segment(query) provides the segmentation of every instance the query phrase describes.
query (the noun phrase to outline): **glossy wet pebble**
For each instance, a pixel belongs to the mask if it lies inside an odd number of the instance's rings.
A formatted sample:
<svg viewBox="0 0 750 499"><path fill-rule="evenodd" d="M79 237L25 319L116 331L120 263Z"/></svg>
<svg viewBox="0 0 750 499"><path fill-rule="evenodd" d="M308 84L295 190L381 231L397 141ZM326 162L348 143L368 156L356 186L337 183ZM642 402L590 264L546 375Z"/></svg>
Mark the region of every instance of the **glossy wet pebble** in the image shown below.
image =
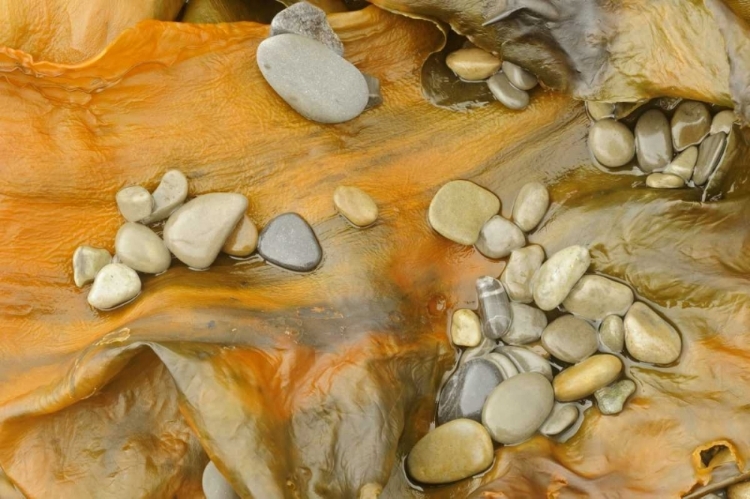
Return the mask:
<svg viewBox="0 0 750 499"><path fill-rule="evenodd" d="M507 292L511 300L523 303L531 303L533 300L533 294L531 288L531 282L534 275L541 266L544 259L544 251L539 245L529 245L525 247L511 252L507 265L501 275L501 281L505 286Z"/></svg>
<svg viewBox="0 0 750 499"><path fill-rule="evenodd" d="M246 257L253 253L257 247L258 237L258 231L255 225L246 214L240 220L224 243L221 251L229 255L239 257Z"/></svg>
<svg viewBox="0 0 750 499"><path fill-rule="evenodd" d="M560 434L574 424L578 418L579 414L578 408L572 404L562 404L555 402L552 411L546 420L540 428L540 433L547 436L554 436Z"/></svg>
<svg viewBox="0 0 750 499"><path fill-rule="evenodd" d="M123 264L117 263L112 263L105 266L97 273L87 299L90 305L100 310L105 310L110 309L127 302L136 297L141 292L141 281L136 271Z"/></svg>
<svg viewBox="0 0 750 499"><path fill-rule="evenodd" d="M125 219L130 222L137 222L151 215L154 207L154 201L152 195L144 188L140 186L132 186L120 190L116 195L116 203L120 212Z"/></svg>
<svg viewBox="0 0 750 499"><path fill-rule="evenodd" d="M120 262L137 271L147 273L156 274L166 271L171 263L171 255L161 238L148 227L137 223L127 222L120 227L115 238L115 250Z"/></svg>
<svg viewBox="0 0 750 499"><path fill-rule="evenodd" d="M493 352L486 355L484 358L494 363L499 370L504 380L508 379L520 373L515 364L505 355L495 352Z"/></svg>
<svg viewBox="0 0 750 499"><path fill-rule="evenodd" d="M622 369L622 362L618 357L608 354L599 354L592 356L578 364L565 369L554 378L553 385L556 399L561 402L569 402L576 401L591 395L598 389L608 385L618 378Z"/></svg>
<svg viewBox="0 0 750 499"><path fill-rule="evenodd" d="M692 180L697 185L704 185L719 163L727 142L727 134L720 132L714 135L710 135L700 144Z"/></svg>
<svg viewBox="0 0 750 499"><path fill-rule="evenodd" d="M698 147L694 146L691 146L678 154L670 163L664 171L665 174L670 174L679 176L686 182L691 179L698 155Z"/></svg>
<svg viewBox="0 0 750 499"><path fill-rule="evenodd" d="M280 97L305 118L322 123L341 123L357 117L366 107L369 97L369 90L366 80L357 68L321 43L306 37L289 33L266 38L257 48L257 63L265 79Z"/></svg>
<svg viewBox="0 0 750 499"><path fill-rule="evenodd" d="M534 307L522 303L510 302L513 320L508 331L502 338L503 342L510 345L522 345L534 342L540 339L543 331L547 324L547 319L545 313Z"/></svg>
<svg viewBox="0 0 750 499"><path fill-rule="evenodd" d="M336 210L350 222L354 225L360 227L364 227L370 225L375 222L378 216L378 209L373 199L365 192L361 189L351 186L338 186L334 192L333 200Z"/></svg>
<svg viewBox="0 0 750 499"><path fill-rule="evenodd" d="M527 107L529 103L529 94L525 91L517 88L513 86L508 78L503 72L498 72L486 81L491 92L495 98L506 107L513 110L521 110Z"/></svg>
<svg viewBox="0 0 750 499"><path fill-rule="evenodd" d="M516 368L520 372L533 372L541 374L550 381L553 379L553 375L551 365L546 359L527 348L516 346L500 346L493 351L505 356L512 361Z"/></svg>
<svg viewBox="0 0 750 499"><path fill-rule="evenodd" d="M722 132L728 134L729 134L736 119L734 112L730 110L725 110L718 113L713 117L709 133L712 135Z"/></svg>
<svg viewBox="0 0 750 499"><path fill-rule="evenodd" d="M278 216L269 222L260 234L258 246L258 253L269 262L289 270L304 272L312 271L319 265L322 258L322 249L312 228L301 216L295 213L288 213Z"/></svg>
<svg viewBox="0 0 750 499"><path fill-rule="evenodd" d="M680 335L672 326L646 305L640 302L635 302L624 318L625 342L628 351L636 360L657 364L669 364L677 360L681 352L682 344Z"/></svg>
<svg viewBox="0 0 750 499"><path fill-rule="evenodd" d="M610 315L603 319L599 327L599 339L602 346L606 351L617 353L623 352L624 344L624 326L623 319L616 315Z"/></svg>
<svg viewBox="0 0 750 499"><path fill-rule="evenodd" d="M670 125L664 113L656 108L644 113L638 120L635 127L635 135L636 151L639 167L645 172L649 173L666 167L672 159L673 149Z"/></svg>
<svg viewBox="0 0 750 499"><path fill-rule="evenodd" d="M84 245L77 248L74 253L72 260L73 265L74 279L76 286L81 287L88 283L93 281L97 273L106 265L112 262L112 257L107 250Z"/></svg>
<svg viewBox="0 0 750 499"><path fill-rule="evenodd" d="M711 125L711 116L707 105L701 102L693 101L684 101L679 104L674 113L671 120L671 131L674 149L679 152L690 146L700 143L709 133Z"/></svg>
<svg viewBox="0 0 750 499"><path fill-rule="evenodd" d="M446 57L446 64L456 75L465 80L470 81L478 81L487 79L498 71L501 66L501 61L495 56L488 52L478 48L464 48L451 53Z"/></svg>
<svg viewBox="0 0 750 499"><path fill-rule="evenodd" d="M154 204L152 214L139 221L145 224L155 223L164 220L183 204L188 194L188 181L185 175L178 170L169 170L163 176L160 183L156 189L152 194Z"/></svg>
<svg viewBox="0 0 750 499"><path fill-rule="evenodd" d="M521 90L531 90L536 86L538 82L537 78L533 74L521 67L509 61L503 61L501 67L503 72L507 77L513 86Z"/></svg>
<svg viewBox="0 0 750 499"><path fill-rule="evenodd" d="M525 237L523 233L517 225L499 215L495 215L488 220L481 229L479 237L476 243L477 250L485 256L489 258L493 258L497 259L506 257L514 250L522 248L525 243Z"/></svg>
<svg viewBox="0 0 750 499"><path fill-rule="evenodd" d="M620 167L625 165L631 161L635 154L635 141L634 136L630 129L625 125L613 119L606 118L598 121L591 126L588 137L588 145L591 152L599 163L607 167Z"/></svg>
<svg viewBox="0 0 750 499"><path fill-rule="evenodd" d="M646 180L646 185L651 188L670 189L680 188L685 186L685 182L683 178L677 175L662 173L651 173Z"/></svg>
<svg viewBox="0 0 750 499"><path fill-rule="evenodd" d="M166 246L178 259L190 267L197 269L203 269L209 267L214 261L228 238L244 215L248 205L248 200L244 195L233 193L209 193L197 197L184 205L171 215L164 228L163 235Z"/></svg>
<svg viewBox="0 0 750 499"><path fill-rule="evenodd" d="M428 216L429 222L433 229L446 238L458 243L466 245L474 245L479 237L480 232L485 223L500 210L500 200L491 192L471 182L463 180L449 182L442 186L434 196L429 207Z"/></svg>
<svg viewBox="0 0 750 499"><path fill-rule="evenodd" d="M577 363L596 352L598 345L596 330L588 322L570 315L563 315L550 323L544 330L541 338L544 348L551 354L562 361L570 363Z"/></svg>
<svg viewBox="0 0 750 499"><path fill-rule="evenodd" d="M608 386L601 388L594 393L599 410L602 414L609 415L617 414L621 412L627 399L635 392L636 387L634 382L630 380L625 379L616 382Z"/></svg>
<svg viewBox="0 0 750 499"><path fill-rule="evenodd" d="M202 484L203 492L207 499L239 499L239 497L234 491L232 487L217 468L213 462L210 460L203 473L202 480Z"/></svg>
<svg viewBox="0 0 750 499"><path fill-rule="evenodd" d="M582 246L571 246L560 250L543 263L539 270L534 276L531 284L533 291L534 301L541 310L549 311L560 305L589 267L591 261L588 249Z"/></svg>
<svg viewBox="0 0 750 499"><path fill-rule="evenodd" d="M489 434L482 424L466 419L457 419L436 428L428 433L413 447L406 460L407 471L411 477L422 483L435 484L449 483L472 476L485 470L490 466L494 458L493 444Z"/></svg>
<svg viewBox="0 0 750 499"><path fill-rule="evenodd" d="M276 14L271 22L269 37L287 33L295 34L318 41L340 56L344 55L344 48L343 44L330 25L323 10L306 2L302 1L293 4Z"/></svg>
<svg viewBox="0 0 750 499"><path fill-rule="evenodd" d="M467 309L460 309L453 312L450 331L452 343L457 346L468 347L474 347L480 344L482 337L481 325L479 318L474 311Z"/></svg>
<svg viewBox="0 0 750 499"><path fill-rule="evenodd" d="M582 318L597 321L611 314L624 315L632 304L634 299L633 292L628 286L602 276L594 275L584 275L573 287L563 302L565 309L571 313Z"/></svg>
<svg viewBox="0 0 750 499"><path fill-rule="evenodd" d="M476 286L483 333L489 338L496 340L502 337L508 330L513 319L512 312L509 299L502 283L496 279L489 276L483 276L476 280Z"/></svg>
<svg viewBox="0 0 750 499"><path fill-rule="evenodd" d="M494 388L502 382L504 378L495 363L486 359L478 358L470 361L458 368L448 380L441 391L438 407L437 422L441 425L455 419L466 418L480 422L482 409L485 401Z"/></svg>
<svg viewBox="0 0 750 499"><path fill-rule="evenodd" d="M595 121L598 121L602 119L615 117L616 106L614 103L610 103L593 101L586 101L585 105L590 118Z"/></svg>
<svg viewBox="0 0 750 499"><path fill-rule="evenodd" d="M549 206L549 193L545 186L538 182L532 182L524 185L520 190L513 205L512 216L513 220L518 227L527 232L535 228L543 218Z"/></svg>
<svg viewBox="0 0 750 499"><path fill-rule="evenodd" d="M487 399L482 414L482 422L489 432L494 441L504 444L514 444L522 442L529 438L540 428L551 412L554 402L554 396L551 384L545 377L538 373L521 373L503 382L494 389Z"/></svg>

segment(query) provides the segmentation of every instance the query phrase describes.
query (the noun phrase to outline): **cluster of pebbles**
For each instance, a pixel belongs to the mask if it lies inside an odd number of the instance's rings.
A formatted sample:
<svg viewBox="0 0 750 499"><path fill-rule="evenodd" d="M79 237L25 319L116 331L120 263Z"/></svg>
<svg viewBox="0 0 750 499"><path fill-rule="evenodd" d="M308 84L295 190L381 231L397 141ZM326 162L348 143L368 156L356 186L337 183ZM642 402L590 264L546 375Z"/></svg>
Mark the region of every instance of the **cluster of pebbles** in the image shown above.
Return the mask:
<svg viewBox="0 0 750 499"><path fill-rule="evenodd" d="M710 107L703 102L684 100L667 100L665 108L644 106L634 109L630 105L628 110L634 114L628 118L634 125L633 130L621 119L617 120L618 112L622 107L617 104L586 102L589 115L594 122L589 132L588 142L592 155L598 164L608 168L637 167L647 175L646 184L654 188L676 188L700 186L710 190L711 183L718 183L726 168L736 147L735 125L736 117L732 110L720 110L712 116Z"/></svg>
<svg viewBox="0 0 750 499"><path fill-rule="evenodd" d="M116 204L126 221L118 230L115 240L115 258L105 249L85 245L77 248L73 256L73 271L75 284L80 287L93 282L88 295L88 303L99 310L108 310L129 302L139 295L142 285L139 274L160 274L168 270L172 262L172 255L192 269L201 270L209 268L221 252L236 258L248 258L255 252L267 262L288 270L299 272L311 272L320 264L323 255L321 246L311 226L298 213L284 213L272 219L260 234L247 214L248 200L244 195L236 193L211 193L200 195L188 201L188 179L179 170L170 170L165 174L156 190L152 193L140 186L125 187L116 194ZM339 186L334 193L334 206L353 226L366 227L377 219L378 209L371 197L357 187Z"/></svg>
<svg viewBox="0 0 750 499"><path fill-rule="evenodd" d="M453 312L450 328L451 342L463 350L456 368L443 386L438 402L436 427L413 447L405 463L411 478L425 484L442 484L462 479L487 470L494 458L493 443L508 445L521 443L539 432L547 437L570 438L588 398L593 397L600 413L611 416L622 411L627 399L636 392L636 383L624 377L624 359L659 365L674 364L682 351L682 340L676 329L644 303L635 301L633 291L626 285L601 275L587 274L591 260L587 247L571 246L560 250L545 261L545 252L539 245L526 245L525 232L531 231L541 222L549 206L549 193L541 183L529 183L521 189L512 208L512 221L499 216L500 200L491 192L471 182L460 180L443 185L433 198L428 215L431 226L444 237L461 244L473 246L488 258L509 258L499 279L483 275L476 280L478 312L464 307Z"/></svg>
<svg viewBox="0 0 750 499"><path fill-rule="evenodd" d="M341 123L357 117L366 109L382 103L379 79L362 73L344 58L344 46L329 24L324 11L306 2L298 2L278 13L271 22L269 37L260 44L257 50L257 63L264 78L279 96L301 115L310 120L322 123Z"/></svg>
<svg viewBox="0 0 750 499"><path fill-rule="evenodd" d="M518 110L526 108L529 103L529 91L538 85L538 80L534 75L525 69L509 61L502 61L496 56L478 47L470 46L451 52L446 58L446 65L461 79L468 82L485 82L496 100L509 109Z"/></svg>

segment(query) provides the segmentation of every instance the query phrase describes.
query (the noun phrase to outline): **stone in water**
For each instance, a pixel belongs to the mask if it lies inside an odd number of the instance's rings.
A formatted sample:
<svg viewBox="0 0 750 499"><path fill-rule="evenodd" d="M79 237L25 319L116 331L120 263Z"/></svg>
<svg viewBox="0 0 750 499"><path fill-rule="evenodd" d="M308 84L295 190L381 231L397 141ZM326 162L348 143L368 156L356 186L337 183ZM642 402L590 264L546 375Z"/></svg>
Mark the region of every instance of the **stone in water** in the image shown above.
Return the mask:
<svg viewBox="0 0 750 499"><path fill-rule="evenodd" d="M312 228L301 216L295 213L287 213L278 216L269 222L260 234L258 246L258 253L269 262L289 270L301 272L309 272L317 268L322 259L322 249Z"/></svg>
<svg viewBox="0 0 750 499"><path fill-rule="evenodd" d="M111 263L102 268L97 275L89 292L87 299L90 305L100 310L108 310L125 303L136 297L141 292L141 282L137 273L132 269L123 264L115 263Z"/></svg>
<svg viewBox="0 0 750 499"><path fill-rule="evenodd" d="M433 229L445 237L460 244L469 245L474 245L479 237L481 229L488 220L500 211L500 201L493 193L471 182L463 180L455 180L447 183L440 188L433 198L429 207L428 216L429 222Z"/></svg>
<svg viewBox="0 0 750 499"><path fill-rule="evenodd" d="M365 192L357 187L349 186L338 186L334 192L334 204L338 212L354 225L360 227L365 227L370 225L375 222L378 216L378 210L377 206L371 197Z"/></svg>
<svg viewBox="0 0 750 499"><path fill-rule="evenodd" d="M183 204L188 194L188 181L184 174L178 170L169 170L164 175L158 187L152 194L154 205L153 212L147 217L141 220L140 223L149 224L158 222L167 218L179 207Z"/></svg>
<svg viewBox="0 0 750 499"><path fill-rule="evenodd" d="M489 276L479 277L476 284L478 299L484 334L489 338L497 340L502 337L509 329L512 319L512 312L508 296L501 282L496 279Z"/></svg>
<svg viewBox="0 0 750 499"><path fill-rule="evenodd" d="M513 223L499 215L495 215L486 222L482 228L478 239L476 245L477 250L485 256L489 258L499 259L509 255L512 251L522 248L525 243L525 237L522 231Z"/></svg>

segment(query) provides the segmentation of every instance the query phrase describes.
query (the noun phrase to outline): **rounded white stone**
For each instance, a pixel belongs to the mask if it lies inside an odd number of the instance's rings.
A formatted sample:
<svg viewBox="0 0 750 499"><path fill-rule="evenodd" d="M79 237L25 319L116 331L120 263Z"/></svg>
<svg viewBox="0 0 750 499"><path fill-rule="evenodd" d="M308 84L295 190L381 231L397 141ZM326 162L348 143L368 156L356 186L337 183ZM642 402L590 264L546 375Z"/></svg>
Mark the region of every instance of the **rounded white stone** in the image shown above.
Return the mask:
<svg viewBox="0 0 750 499"><path fill-rule="evenodd" d="M499 72L487 80L488 87L495 98L506 107L513 110L521 110L527 107L529 103L529 95L526 91L518 89L514 86L503 72Z"/></svg>
<svg viewBox="0 0 750 499"><path fill-rule="evenodd" d="M537 78L533 74L521 67L509 61L503 61L501 68L508 78L511 83L517 88L521 90L531 90L536 86L538 82Z"/></svg>
<svg viewBox="0 0 750 499"><path fill-rule="evenodd" d="M578 281L584 274L588 268L591 261L588 249L582 246L570 246L559 251L550 257L540 268L533 277L531 285L533 292L534 301L541 310L549 311L561 304Z"/></svg>
<svg viewBox="0 0 750 499"><path fill-rule="evenodd" d="M453 313L452 318L450 331L453 344L457 346L472 347L479 345L482 339L482 334L480 321L475 312L469 309L458 309Z"/></svg>
<svg viewBox="0 0 750 499"><path fill-rule="evenodd" d="M140 186L132 186L120 190L116 195L116 202L119 210L123 217L130 222L137 222L151 215L154 207L154 200L151 194L144 188Z"/></svg>
<svg viewBox="0 0 750 499"><path fill-rule="evenodd" d="M127 222L118 231L115 241L115 251L120 262L137 271L154 274L161 273L168 269L171 263L171 256L162 239L148 227L137 223Z"/></svg>
<svg viewBox="0 0 750 499"><path fill-rule="evenodd" d="M188 194L188 181L185 175L178 170L169 170L164 174L159 185L152 195L154 204L153 211L149 216L139 221L148 225L165 219L180 206L183 204Z"/></svg>
<svg viewBox="0 0 750 499"><path fill-rule="evenodd" d="M81 287L88 283L93 281L98 272L106 265L112 262L112 258L110 254L107 250L84 245L77 248L74 253L73 260L74 281L77 287Z"/></svg>
<svg viewBox="0 0 750 499"><path fill-rule="evenodd" d="M137 273L132 269L123 264L115 263L104 266L98 273L90 290L87 298L90 305L100 310L108 310L131 300L137 296L141 290L141 282Z"/></svg>
<svg viewBox="0 0 750 499"><path fill-rule="evenodd" d="M647 177L646 182L647 186L654 188L662 188L667 189L680 188L685 186L685 182L683 178L677 175L662 173L652 173Z"/></svg>
<svg viewBox="0 0 750 499"><path fill-rule="evenodd" d="M603 165L607 167L620 167L625 165L632 160L635 154L635 139L633 134L629 128L623 124L613 119L605 118L594 123L589 130L588 141L589 148L596 160Z"/></svg>
<svg viewBox="0 0 750 499"><path fill-rule="evenodd" d="M476 249L486 257L499 259L509 255L512 251L522 248L525 243L525 237L523 233L517 225L499 215L495 215L488 220L481 229L479 237L476 243Z"/></svg>
<svg viewBox="0 0 750 499"><path fill-rule="evenodd" d="M571 313L586 319L595 321L600 320L609 315L614 314L622 316L627 312L634 300L633 292L628 286L602 276L594 275L585 275L577 282L563 302L563 306Z"/></svg>
<svg viewBox="0 0 750 499"><path fill-rule="evenodd" d="M535 228L544 216L549 206L549 193L545 186L538 182L532 182L524 185L520 190L513 205L512 216L513 220L522 230L527 232Z"/></svg>

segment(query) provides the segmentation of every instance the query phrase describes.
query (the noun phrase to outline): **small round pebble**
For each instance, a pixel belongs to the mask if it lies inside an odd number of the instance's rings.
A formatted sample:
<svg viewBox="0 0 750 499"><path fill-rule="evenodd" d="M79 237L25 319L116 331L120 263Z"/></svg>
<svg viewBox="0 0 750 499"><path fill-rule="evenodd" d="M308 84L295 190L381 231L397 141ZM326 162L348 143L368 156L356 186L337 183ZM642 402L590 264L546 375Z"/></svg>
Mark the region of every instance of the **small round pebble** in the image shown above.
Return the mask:
<svg viewBox="0 0 750 499"><path fill-rule="evenodd" d="M503 73L505 73L511 83L517 88L521 90L531 90L536 86L538 82L537 78L533 74L521 67L509 61L503 61L501 66Z"/></svg>
<svg viewBox="0 0 750 499"><path fill-rule="evenodd" d="M579 416L579 409L573 404L562 404L555 402L552 412L540 428L540 433L547 436L554 436L563 432L575 423Z"/></svg>
<svg viewBox="0 0 750 499"><path fill-rule="evenodd" d="M538 182L532 182L524 185L520 190L513 205L512 216L513 220L519 228L526 232L530 231L537 226L544 216L549 206L549 193L545 186Z"/></svg>
<svg viewBox="0 0 750 499"><path fill-rule="evenodd" d="M265 260L288 270L300 272L310 272L316 269L322 260L323 254L321 246L313 229L306 220L296 213L285 213L274 218L265 226L259 237L258 252Z"/></svg>
<svg viewBox="0 0 750 499"><path fill-rule="evenodd" d="M665 174L670 174L679 176L686 182L691 179L698 155L698 147L694 146L691 146L678 154L670 163L664 171Z"/></svg>
<svg viewBox="0 0 750 499"><path fill-rule="evenodd" d="M630 129L625 125L613 119L605 118L594 123L590 129L588 137L588 145L593 155L598 162L607 167L620 167L625 165L631 161L635 154L635 141L634 136Z"/></svg>
<svg viewBox="0 0 750 499"><path fill-rule="evenodd" d="M604 318L599 328L599 341L606 351L614 353L621 353L624 347L624 328L623 319L616 315L611 315Z"/></svg>
<svg viewBox="0 0 750 499"><path fill-rule="evenodd" d="M510 345L523 345L537 341L541 338L542 333L547 324L547 318L543 311L531 306L522 303L510 302L513 320L508 331L502 338L503 342Z"/></svg>
<svg viewBox="0 0 750 499"><path fill-rule="evenodd" d="M670 189L685 187L685 182L683 178L677 175L662 173L651 173L646 180L646 185L652 188L659 188Z"/></svg>
<svg viewBox="0 0 750 499"><path fill-rule="evenodd" d="M141 290L141 282L137 273L132 269L123 264L117 263L112 263L105 266L99 271L89 292L87 300L90 305L100 310L106 310L114 308L131 300L139 294Z"/></svg>
<svg viewBox="0 0 750 499"><path fill-rule="evenodd" d="M202 481L203 492L207 499L239 499L239 497L234 491L232 487L217 468L211 460L204 470Z"/></svg>
<svg viewBox="0 0 750 499"><path fill-rule="evenodd" d="M513 251L522 248L525 244L525 237L523 233L517 225L499 215L495 215L488 220L483 226L476 244L477 250L485 256L491 258L497 259L506 257Z"/></svg>
<svg viewBox="0 0 750 499"><path fill-rule="evenodd" d="M713 117L709 133L712 135L722 132L728 134L729 134L736 119L734 112L730 110L725 110L718 113Z"/></svg>
<svg viewBox="0 0 750 499"><path fill-rule="evenodd" d="M474 311L467 309L459 309L453 312L450 330L452 343L457 346L468 347L474 347L480 344L482 337L481 325L479 318Z"/></svg>
<svg viewBox="0 0 750 499"><path fill-rule="evenodd" d="M671 120L671 131L673 144L675 151L680 151L690 146L700 143L709 133L711 125L711 116L707 105L701 102L695 101L684 101L679 104L674 113Z"/></svg>
<svg viewBox="0 0 750 499"><path fill-rule="evenodd" d="M672 159L673 148L670 125L664 113L658 109L651 109L643 114L638 120L635 127L635 134L636 152L639 166L644 172L649 173L666 167Z"/></svg>
<svg viewBox="0 0 750 499"><path fill-rule="evenodd" d="M532 303L533 297L531 283L533 277L544 261L544 251L539 245L528 245L526 247L513 251L501 276L501 281L504 285L511 300L523 303Z"/></svg>
<svg viewBox="0 0 750 499"><path fill-rule="evenodd" d="M598 345L596 330L588 322L570 315L563 315L550 323L544 330L541 338L543 347L551 354L562 361L570 363L577 363L596 352Z"/></svg>
<svg viewBox="0 0 750 499"><path fill-rule="evenodd" d="M525 91L514 87L508 78L503 72L498 72L486 81L491 92L495 98L506 107L513 110L521 110L527 107L529 103L529 94Z"/></svg>
<svg viewBox="0 0 750 499"><path fill-rule="evenodd" d="M438 233L450 240L465 245L474 245L479 237L481 229L488 220L500 211L500 200L491 192L471 182L463 180L457 180L446 183L440 188L431 201L428 212L429 223Z"/></svg>
<svg viewBox="0 0 750 499"><path fill-rule="evenodd" d="M534 301L541 310L549 311L560 305L589 267L591 261L588 249L582 246L575 245L560 250L543 263L538 272L534 275L531 285L533 292Z"/></svg>
<svg viewBox="0 0 750 499"><path fill-rule="evenodd" d="M634 297L632 290L627 286L608 278L597 275L585 275L574 286L563 302L565 309L571 313L582 318L595 321L601 320L609 314L624 315L633 303Z"/></svg>
<svg viewBox="0 0 750 499"><path fill-rule="evenodd" d="M640 302L635 302L624 318L625 342L628 352L638 361L656 364L670 364L678 359L682 346L681 337L677 331L654 311L646 305Z"/></svg>
<svg viewBox="0 0 750 499"><path fill-rule="evenodd" d="M137 223L127 222L120 227L115 238L115 250L120 262L137 271L147 273L156 274L166 271L171 263L171 255L161 238L148 227Z"/></svg>
<svg viewBox="0 0 750 499"><path fill-rule="evenodd" d="M594 393L597 403L598 408L602 414L609 415L617 414L621 412L627 399L635 392L636 386L633 381L627 379L616 382L606 387L600 388Z"/></svg>
<svg viewBox="0 0 750 499"><path fill-rule="evenodd" d="M257 246L258 238L258 231L255 225L246 214L244 215L227 239L223 246L221 251L229 255L239 257L246 257L254 252Z"/></svg>
<svg viewBox="0 0 750 499"><path fill-rule="evenodd" d="M119 211L128 222L138 222L151 215L154 207L154 200L151 194L144 188L140 186L132 186L120 190L116 195L116 201Z"/></svg>
<svg viewBox="0 0 750 499"><path fill-rule="evenodd" d="M374 201L369 195L359 188L351 186L338 186L334 192L333 200L337 211L355 226L362 227L368 226L375 222L378 216L378 208Z"/></svg>
<svg viewBox="0 0 750 499"><path fill-rule="evenodd" d="M465 80L470 81L479 81L487 79L498 71L501 66L501 62L497 57L490 53L479 48L465 48L450 53L446 58L446 64L456 75Z"/></svg>
<svg viewBox="0 0 750 499"><path fill-rule="evenodd" d="M556 399L561 402L569 402L576 401L591 395L598 389L608 385L618 378L623 367L622 362L618 357L608 354L600 354L592 356L578 364L568 368L559 373L554 379L553 385Z"/></svg>
<svg viewBox="0 0 750 499"><path fill-rule="evenodd" d="M178 170L169 170L163 176L160 183L152 195L153 201L153 212L147 217L139 221L145 224L149 224L161 221L167 218L178 208L183 204L188 194L188 181L186 176Z"/></svg>
<svg viewBox="0 0 750 499"><path fill-rule="evenodd" d="M84 245L77 248L74 253L73 260L74 281L77 287L81 287L90 282L92 282L97 274L103 267L112 262L112 258L110 254L107 250Z"/></svg>

